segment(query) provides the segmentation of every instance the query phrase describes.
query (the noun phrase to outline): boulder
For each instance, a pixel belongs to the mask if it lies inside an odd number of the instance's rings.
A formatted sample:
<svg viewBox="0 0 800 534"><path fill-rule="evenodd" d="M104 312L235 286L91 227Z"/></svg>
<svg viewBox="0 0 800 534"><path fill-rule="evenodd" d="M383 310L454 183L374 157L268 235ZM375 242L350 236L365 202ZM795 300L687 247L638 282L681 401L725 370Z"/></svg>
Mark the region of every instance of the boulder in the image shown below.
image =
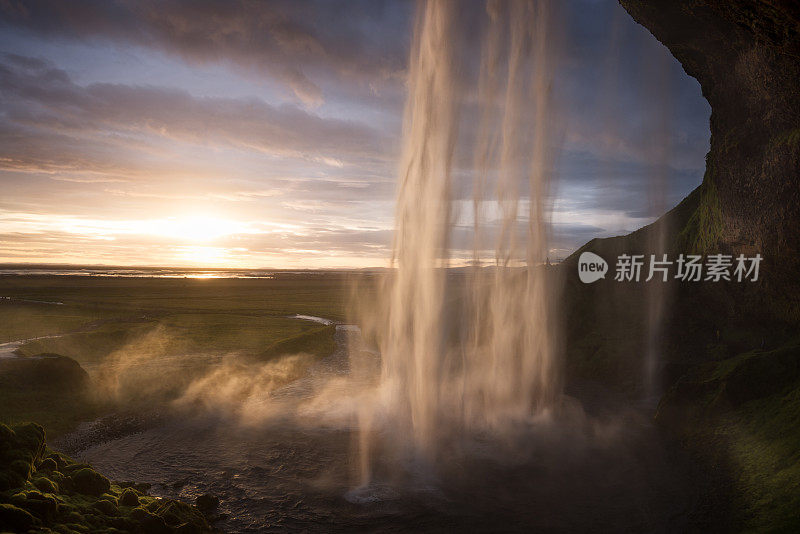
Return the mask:
<svg viewBox="0 0 800 534"><path fill-rule="evenodd" d="M34 466L39 460L45 451L45 433L41 426L34 423L25 423L10 427L6 425L0 424L0 492L23 486L34 470Z"/></svg>
<svg viewBox="0 0 800 534"><path fill-rule="evenodd" d="M101 499L96 501L93 506L99 511L105 515L110 516L115 516L119 515L119 510L116 504L109 500Z"/></svg>
<svg viewBox="0 0 800 534"><path fill-rule="evenodd" d="M89 467L85 467L73 473L71 479L75 491L88 495L93 495L98 496L109 491L110 487L109 480Z"/></svg>
<svg viewBox="0 0 800 534"><path fill-rule="evenodd" d="M10 528L20 532L24 532L34 527L39 522L30 513L20 508L10 504L0 504L0 523L4 528Z"/></svg>
<svg viewBox="0 0 800 534"><path fill-rule="evenodd" d="M49 472L58 470L58 466L56 462L53 458L49 457L43 460L39 465L37 469L38 472Z"/></svg>
<svg viewBox="0 0 800 534"><path fill-rule="evenodd" d="M204 494L197 497L196 501L196 505L198 509L204 512L207 511L212 510L218 507L220 502L219 498L217 496L209 494Z"/></svg>
<svg viewBox="0 0 800 534"><path fill-rule="evenodd" d="M139 506L140 503L139 498L135 491L131 489L125 489L122 493L119 499L119 504L125 506L132 506L134 507Z"/></svg>

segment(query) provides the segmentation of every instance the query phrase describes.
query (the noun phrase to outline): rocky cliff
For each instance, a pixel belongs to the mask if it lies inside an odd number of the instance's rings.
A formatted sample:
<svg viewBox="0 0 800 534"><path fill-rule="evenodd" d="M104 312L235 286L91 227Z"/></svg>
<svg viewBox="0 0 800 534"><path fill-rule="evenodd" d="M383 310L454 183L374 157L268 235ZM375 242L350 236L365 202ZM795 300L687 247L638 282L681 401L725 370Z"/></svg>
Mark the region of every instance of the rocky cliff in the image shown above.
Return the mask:
<svg viewBox="0 0 800 534"><path fill-rule="evenodd" d="M789 0L619 0L624 8L673 53L688 74L700 82L703 94L711 106L711 144L701 198L685 232L683 247L710 252L760 254L764 257L762 293L766 297L763 304L778 317L796 323L800 320L800 117L800 3Z"/></svg>

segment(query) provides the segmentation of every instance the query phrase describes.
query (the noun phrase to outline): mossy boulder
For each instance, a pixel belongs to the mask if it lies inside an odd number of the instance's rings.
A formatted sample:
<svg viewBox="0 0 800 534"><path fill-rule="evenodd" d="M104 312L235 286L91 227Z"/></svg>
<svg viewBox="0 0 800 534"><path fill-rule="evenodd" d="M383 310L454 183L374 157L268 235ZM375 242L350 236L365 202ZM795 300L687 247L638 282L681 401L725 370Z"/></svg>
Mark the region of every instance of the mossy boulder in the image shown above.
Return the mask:
<svg viewBox="0 0 800 534"><path fill-rule="evenodd" d="M32 514L25 510L11 504L0 504L0 525L2 525L4 530L10 528L23 532L31 529L40 523Z"/></svg>
<svg viewBox="0 0 800 534"><path fill-rule="evenodd" d="M27 423L10 427L6 425L0 424L0 491L5 491L17 487L23 486L34 470L34 466L41 457L45 449L45 433L41 426L34 423Z"/></svg>
<svg viewBox="0 0 800 534"><path fill-rule="evenodd" d="M93 505L94 507L105 515L110 516L119 516L119 510L116 503L110 500L106 499L98 499Z"/></svg>
<svg viewBox="0 0 800 534"><path fill-rule="evenodd" d="M51 494L45 494L35 490L33 490L16 495L11 498L14 505L24 509L36 517L45 521L51 521L57 516L59 509L59 504L55 497Z"/></svg>
<svg viewBox="0 0 800 534"><path fill-rule="evenodd" d="M53 458L49 457L42 460L37 469L37 472L45 472L56 471L58 470L58 466L56 462Z"/></svg>
<svg viewBox="0 0 800 534"><path fill-rule="evenodd" d="M89 467L85 467L74 472L71 476L71 480L75 491L88 495L92 495L99 496L109 491L111 485L109 480Z"/></svg>
<svg viewBox="0 0 800 534"><path fill-rule="evenodd" d="M44 457L43 463L48 460L52 460L56 465L57 470L63 472L67 466L73 464L72 460L68 457L60 453L56 452L51 452Z"/></svg>
<svg viewBox="0 0 800 534"><path fill-rule="evenodd" d="M30 423L13 426L0 425L0 532L27 532L90 533L94 532L144 534L187 532L194 533L212 532L211 527L197 508L177 501L165 500L147 496L148 485L131 483L112 486L109 480L87 464L75 462L65 455L48 450L45 443L45 433L39 425Z"/></svg>
<svg viewBox="0 0 800 534"><path fill-rule="evenodd" d="M39 490L46 493L58 493L59 489L58 485L48 478L46 477L39 477L32 480L32 484Z"/></svg>
<svg viewBox="0 0 800 534"><path fill-rule="evenodd" d="M139 498L136 492L132 489L128 488L123 491L119 499L119 504L123 506L130 506L135 507L140 505Z"/></svg>

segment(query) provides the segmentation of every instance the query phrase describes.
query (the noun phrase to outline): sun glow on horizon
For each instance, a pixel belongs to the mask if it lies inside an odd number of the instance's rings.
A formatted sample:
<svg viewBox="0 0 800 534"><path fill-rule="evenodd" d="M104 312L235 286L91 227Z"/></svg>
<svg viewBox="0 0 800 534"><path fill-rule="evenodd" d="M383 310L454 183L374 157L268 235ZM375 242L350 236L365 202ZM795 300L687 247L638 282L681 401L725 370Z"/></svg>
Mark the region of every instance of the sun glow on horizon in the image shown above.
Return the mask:
<svg viewBox="0 0 800 534"><path fill-rule="evenodd" d="M201 246L191 246L187 247L180 247L177 256L181 261L191 265L218 266L227 266L230 262L229 253L227 249L219 247Z"/></svg>
<svg viewBox="0 0 800 534"><path fill-rule="evenodd" d="M143 233L157 235L195 242L208 242L223 237L236 234L254 233L250 224L211 216L197 215L183 217L171 217L166 219L154 221L144 221Z"/></svg>

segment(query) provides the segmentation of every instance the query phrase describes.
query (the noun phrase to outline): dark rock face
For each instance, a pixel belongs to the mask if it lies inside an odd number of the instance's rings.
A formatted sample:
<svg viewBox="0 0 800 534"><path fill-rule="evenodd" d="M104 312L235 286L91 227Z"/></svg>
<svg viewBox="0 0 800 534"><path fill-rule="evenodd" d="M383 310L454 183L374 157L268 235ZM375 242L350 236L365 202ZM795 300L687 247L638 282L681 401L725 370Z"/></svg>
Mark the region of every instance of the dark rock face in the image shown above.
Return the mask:
<svg viewBox="0 0 800 534"><path fill-rule="evenodd" d="M711 108L711 144L703 183L677 206L654 223L625 236L592 240L562 263L565 288L567 375L603 380L631 391L639 388L645 374L643 357L652 328L647 319L653 302L662 303L661 328L654 342L659 348L663 393L692 366L756 349L773 349L790 339L800 326L800 88L800 3L774 0L619 0L634 18L652 32L699 82ZM750 258L759 252L763 257L758 282L720 282L628 284L605 279L590 285L580 283L574 273L582 251L592 251L609 260L625 254L669 253L673 260L679 253L744 255Z"/></svg>
<svg viewBox="0 0 800 534"><path fill-rule="evenodd" d="M800 39L800 3L778 0L619 0L624 8L672 52L688 73L699 81L704 95L711 105L711 146L703 185L705 197L698 207L696 219L706 226L690 236L687 245L697 249L751 255L759 251L764 258L762 266L765 303L776 316L797 323L800 319L800 217Z"/></svg>

